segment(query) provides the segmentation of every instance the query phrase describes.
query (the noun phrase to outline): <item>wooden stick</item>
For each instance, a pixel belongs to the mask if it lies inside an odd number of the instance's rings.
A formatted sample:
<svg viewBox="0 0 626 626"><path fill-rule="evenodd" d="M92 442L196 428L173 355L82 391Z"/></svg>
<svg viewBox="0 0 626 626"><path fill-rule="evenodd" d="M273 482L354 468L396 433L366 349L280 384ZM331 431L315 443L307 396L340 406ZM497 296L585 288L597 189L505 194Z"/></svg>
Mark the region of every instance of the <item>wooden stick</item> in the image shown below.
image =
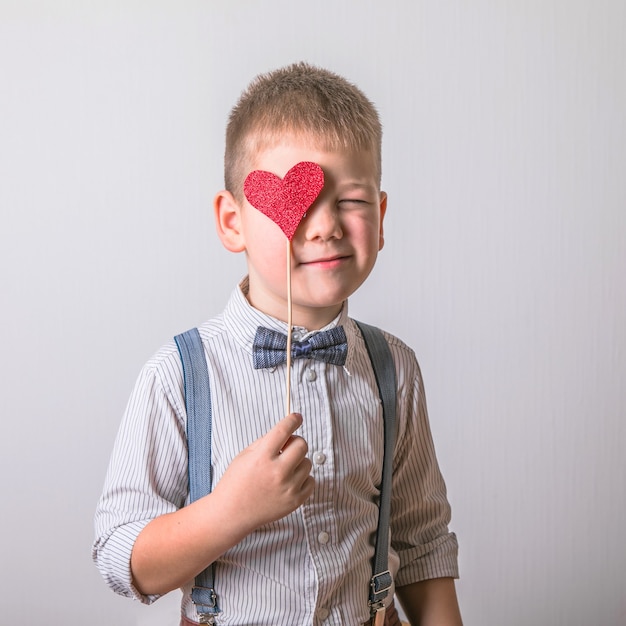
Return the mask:
<svg viewBox="0 0 626 626"><path fill-rule="evenodd" d="M292 305L291 282L291 240L287 238L287 322L288 326L287 333L286 376L286 398L285 402L286 406L286 416L291 412L290 406L291 388L291 357L292 335Z"/></svg>

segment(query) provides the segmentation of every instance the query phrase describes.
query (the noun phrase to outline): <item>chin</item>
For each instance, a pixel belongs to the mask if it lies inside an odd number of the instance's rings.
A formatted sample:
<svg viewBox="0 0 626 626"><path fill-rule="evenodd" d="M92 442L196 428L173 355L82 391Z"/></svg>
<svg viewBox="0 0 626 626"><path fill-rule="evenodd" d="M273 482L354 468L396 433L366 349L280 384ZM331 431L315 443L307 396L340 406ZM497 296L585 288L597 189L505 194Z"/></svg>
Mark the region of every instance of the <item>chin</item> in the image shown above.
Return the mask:
<svg viewBox="0 0 626 626"><path fill-rule="evenodd" d="M310 308L319 309L331 309L335 308L340 309L344 302L348 296L343 295L335 298L319 298L313 299L306 303L305 306Z"/></svg>

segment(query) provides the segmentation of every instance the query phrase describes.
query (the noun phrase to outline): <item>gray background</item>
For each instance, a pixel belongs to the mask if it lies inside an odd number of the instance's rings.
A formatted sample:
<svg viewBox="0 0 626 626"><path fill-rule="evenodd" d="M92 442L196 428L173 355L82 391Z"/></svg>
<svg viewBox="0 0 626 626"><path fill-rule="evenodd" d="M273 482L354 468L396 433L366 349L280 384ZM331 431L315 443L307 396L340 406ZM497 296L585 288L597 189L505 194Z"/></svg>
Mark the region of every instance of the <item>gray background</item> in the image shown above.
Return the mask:
<svg viewBox="0 0 626 626"><path fill-rule="evenodd" d="M147 608L115 596L104 585L90 559L93 513L118 424L140 366L169 337L219 312L244 268L243 258L224 252L213 232L211 199L222 184L223 131L228 109L256 73L302 59L333 68L359 84L379 106L385 127L383 187L390 193L385 247L371 279L351 302L352 314L395 332L416 349L424 372L433 430L454 509L453 527L461 541L459 594L466 626L626 624L625 540L626 215L626 4L620 0L320 1L305 3L275 1L0 1L0 239L2 434L0 438L0 488L4 500L0 541L0 624L176 625L177 592Z"/></svg>

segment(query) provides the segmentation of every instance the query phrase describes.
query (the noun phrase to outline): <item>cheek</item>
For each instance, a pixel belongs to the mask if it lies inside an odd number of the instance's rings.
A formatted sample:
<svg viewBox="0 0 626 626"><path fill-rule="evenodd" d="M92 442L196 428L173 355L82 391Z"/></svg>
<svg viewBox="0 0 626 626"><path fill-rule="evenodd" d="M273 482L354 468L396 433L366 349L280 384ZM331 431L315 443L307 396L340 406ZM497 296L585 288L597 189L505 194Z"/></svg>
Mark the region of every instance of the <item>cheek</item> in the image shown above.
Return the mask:
<svg viewBox="0 0 626 626"><path fill-rule="evenodd" d="M272 276L274 280L285 281L287 269L286 266L286 247L287 245L286 240L279 243L281 245L275 245L279 242L276 242L272 245L268 244L267 248L261 258L261 263L267 276Z"/></svg>
<svg viewBox="0 0 626 626"><path fill-rule="evenodd" d="M258 229L247 248L248 255L256 267L267 276L279 277L284 281L286 274L286 261L288 240L279 228L277 233L273 228L268 229Z"/></svg>
<svg viewBox="0 0 626 626"><path fill-rule="evenodd" d="M272 251L278 248L285 249L287 244L287 238L277 225L261 213L255 211L246 219L245 232L246 242L249 249Z"/></svg>
<svg viewBox="0 0 626 626"><path fill-rule="evenodd" d="M363 249L370 253L379 249L381 240L381 232L378 220L372 219L364 219L357 224L353 224L352 235L353 240L358 242Z"/></svg>

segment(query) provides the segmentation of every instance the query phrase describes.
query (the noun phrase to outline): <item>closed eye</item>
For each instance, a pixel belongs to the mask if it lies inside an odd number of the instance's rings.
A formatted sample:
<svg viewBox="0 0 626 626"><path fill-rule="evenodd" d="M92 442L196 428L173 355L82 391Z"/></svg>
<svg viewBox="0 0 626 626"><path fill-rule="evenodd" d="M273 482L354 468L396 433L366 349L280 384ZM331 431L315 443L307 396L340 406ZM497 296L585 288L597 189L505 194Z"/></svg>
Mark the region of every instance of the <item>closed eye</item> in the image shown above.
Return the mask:
<svg viewBox="0 0 626 626"><path fill-rule="evenodd" d="M342 206L348 206L355 205L360 206L372 204L367 200L355 198L347 198L339 201L339 205Z"/></svg>

